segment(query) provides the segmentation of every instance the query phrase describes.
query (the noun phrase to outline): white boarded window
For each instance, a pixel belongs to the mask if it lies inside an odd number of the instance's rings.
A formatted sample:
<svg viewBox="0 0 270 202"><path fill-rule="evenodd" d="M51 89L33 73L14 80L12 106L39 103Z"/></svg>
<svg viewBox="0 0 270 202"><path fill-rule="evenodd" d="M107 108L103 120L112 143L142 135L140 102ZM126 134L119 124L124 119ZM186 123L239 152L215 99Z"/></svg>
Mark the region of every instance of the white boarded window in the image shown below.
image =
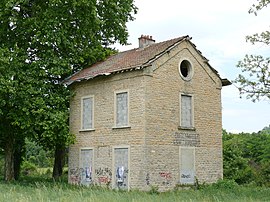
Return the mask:
<svg viewBox="0 0 270 202"><path fill-rule="evenodd" d="M81 176L81 183L84 184L88 184L92 182L92 178L93 164L93 149L81 149L80 152L80 170L82 171Z"/></svg>
<svg viewBox="0 0 270 202"><path fill-rule="evenodd" d="M195 180L195 148L191 147L192 148L184 147L180 147L180 183L183 184L194 184Z"/></svg>
<svg viewBox="0 0 270 202"><path fill-rule="evenodd" d="M180 126L183 127L189 128L193 127L193 115L192 96L188 95L181 95L180 101L181 105L181 109L180 116L181 114L180 121Z"/></svg>
<svg viewBox="0 0 270 202"><path fill-rule="evenodd" d="M85 97L83 98L82 99L82 128L83 130L92 129L94 128L93 121L93 116L94 112L93 108L94 102L94 98L92 97Z"/></svg>
<svg viewBox="0 0 270 202"><path fill-rule="evenodd" d="M128 126L128 115L129 117L128 107L129 103L128 98L128 92L118 92L117 94L116 92L115 99L116 104L115 109L116 110L115 119L116 119L115 122L116 127L119 127Z"/></svg>

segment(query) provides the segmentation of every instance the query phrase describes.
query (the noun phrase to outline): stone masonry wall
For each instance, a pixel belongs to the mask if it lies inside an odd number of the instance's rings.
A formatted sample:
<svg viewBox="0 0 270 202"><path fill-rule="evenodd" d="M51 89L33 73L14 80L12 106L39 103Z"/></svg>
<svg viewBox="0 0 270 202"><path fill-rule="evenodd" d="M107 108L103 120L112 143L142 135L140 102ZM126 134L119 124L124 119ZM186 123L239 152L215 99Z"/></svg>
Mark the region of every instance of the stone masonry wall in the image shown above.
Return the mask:
<svg viewBox="0 0 270 202"><path fill-rule="evenodd" d="M196 178L201 182L214 182L222 177L222 137L221 114L221 81L210 69L206 64L202 57L193 49L189 43L182 43L156 61L153 67L155 70L152 78L147 78L146 103L146 125L147 165L148 174L153 184L159 186L161 190L166 190L172 188L179 183L179 168L181 163L179 159L179 147L191 147L195 148L195 166ZM180 106L179 101L181 93L192 95L194 100L194 129L190 130L183 130L179 127L180 123ZM184 81L179 74L179 63L182 59L186 59L190 61L193 67L194 73L193 78L189 81Z"/></svg>
<svg viewBox="0 0 270 202"><path fill-rule="evenodd" d="M180 181L180 170L181 164L179 152L181 148L194 148L195 154L195 176L201 182L212 183L222 177L222 139L221 110L221 82L217 75L209 68L204 59L194 49L190 43L184 41L155 61L153 65L143 70L127 72L110 76L96 78L92 80L71 85L77 93L71 101L70 115L70 128L77 138L76 143L69 148L69 183L79 183L80 177L80 148L93 148L93 183L101 185L108 185L113 188L117 188L115 184L117 180L115 165L115 148L128 148L128 170L126 174L128 178L128 188L134 189L149 190L153 184L163 190L173 189ZM129 90L129 127L123 128L114 128L114 92L120 90ZM194 115L194 128L189 130L180 128L180 105L179 101L181 93L193 95ZM94 95L94 131L80 131L81 123L81 96ZM179 63L184 58L191 62L194 73L193 78L189 81L184 81L179 74Z"/></svg>
<svg viewBox="0 0 270 202"><path fill-rule="evenodd" d="M72 88L76 89L76 93L71 101L70 114L70 131L76 135L76 143L70 146L69 153L69 183L80 183L80 176L83 168L80 168L80 148L93 148L94 162L92 166L93 176L93 183L100 185L108 185L114 187L116 172L114 168L113 155L114 147L129 147L129 165L128 174L129 188L140 188L145 180L144 176L142 175L145 163L144 152L144 147L145 107L144 109L145 90L144 77L146 77L141 70L136 72L130 72L93 80L73 85ZM115 128L114 111L114 91L127 90L129 94L129 127L121 128ZM89 95L94 96L94 130L88 131L81 131L81 98Z"/></svg>

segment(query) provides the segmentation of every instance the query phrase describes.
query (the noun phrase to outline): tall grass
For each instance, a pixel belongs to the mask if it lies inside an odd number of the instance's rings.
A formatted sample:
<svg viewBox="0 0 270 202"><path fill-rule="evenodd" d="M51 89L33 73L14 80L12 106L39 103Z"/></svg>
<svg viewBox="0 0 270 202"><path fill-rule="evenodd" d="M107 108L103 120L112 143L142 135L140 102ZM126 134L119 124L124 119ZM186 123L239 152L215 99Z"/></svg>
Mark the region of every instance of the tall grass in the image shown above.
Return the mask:
<svg viewBox="0 0 270 202"><path fill-rule="evenodd" d="M197 190L192 189L188 190L177 190L163 193L147 192L143 192L134 190L129 192L123 191L108 190L100 187L87 187L75 186L67 184L66 181L55 182L48 178L34 177L26 177L17 182L7 183L0 181L0 201L10 201L14 202L35 201L59 201L63 202L68 201L84 201L124 202L128 201L135 202L145 202L158 201L162 202L182 201L240 201L270 201L270 188L255 187L251 186L247 187L241 186L231 182L222 181L216 184L202 187Z"/></svg>

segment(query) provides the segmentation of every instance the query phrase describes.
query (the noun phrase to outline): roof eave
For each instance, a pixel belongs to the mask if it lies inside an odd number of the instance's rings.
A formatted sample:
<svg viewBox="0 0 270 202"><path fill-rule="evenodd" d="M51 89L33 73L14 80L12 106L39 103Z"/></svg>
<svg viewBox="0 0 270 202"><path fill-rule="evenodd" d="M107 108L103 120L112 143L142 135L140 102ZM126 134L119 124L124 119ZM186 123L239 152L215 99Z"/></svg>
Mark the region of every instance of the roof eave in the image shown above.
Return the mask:
<svg viewBox="0 0 270 202"><path fill-rule="evenodd" d="M132 71L140 70L149 66L151 66L151 64L143 64L145 65L137 66L129 67L127 68L115 71L109 72L98 74L94 76L92 76L86 77L71 81L67 82L63 82L65 85L70 86L71 84L83 81L85 81L96 78L97 77L104 76L108 76L114 74L121 73L125 72Z"/></svg>
<svg viewBox="0 0 270 202"><path fill-rule="evenodd" d="M228 86L232 84L231 81L229 81L226 77L225 79L221 79L222 85L223 86Z"/></svg>

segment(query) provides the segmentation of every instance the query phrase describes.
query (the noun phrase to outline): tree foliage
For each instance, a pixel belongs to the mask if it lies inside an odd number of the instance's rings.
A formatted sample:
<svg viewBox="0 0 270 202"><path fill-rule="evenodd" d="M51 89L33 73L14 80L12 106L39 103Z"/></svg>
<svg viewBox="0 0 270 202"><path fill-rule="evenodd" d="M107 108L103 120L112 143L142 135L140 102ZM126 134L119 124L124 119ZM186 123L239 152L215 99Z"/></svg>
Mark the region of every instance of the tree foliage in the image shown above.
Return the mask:
<svg viewBox="0 0 270 202"><path fill-rule="evenodd" d="M249 9L249 13L255 13L253 14L257 15L257 11L258 11L264 8L264 7L268 7L267 6L270 2L270 0L257 0L257 4L253 4L251 8Z"/></svg>
<svg viewBox="0 0 270 202"><path fill-rule="evenodd" d="M239 62L237 66L241 69L242 73L238 75L234 82L238 84L238 88L240 93L240 95L245 94L247 98L255 102L263 98L270 100L270 57L265 57L261 55L246 55L244 59ZM263 45L270 46L270 31L267 30L261 33L257 33L253 35L246 37L247 42L250 42L251 44L260 43L265 44ZM266 7L270 4L270 0L258 0L258 3L253 5L248 12L257 15L257 11L258 11Z"/></svg>
<svg viewBox="0 0 270 202"><path fill-rule="evenodd" d="M126 24L129 20L134 20L133 16L137 9L131 0L28 0L0 0L0 112L0 147L4 149L6 158L6 180L13 180L14 154L23 146L25 137L33 138L48 149L62 150L75 139L68 131L68 114L69 100L71 95L67 88L61 84L66 77L86 66L103 59L114 51L108 47L115 43L126 44L128 35Z"/></svg>
<svg viewBox="0 0 270 202"><path fill-rule="evenodd" d="M52 151L44 150L44 148L36 142L34 141L32 141L27 138L25 140L25 154L23 160L31 163L40 168L45 168L52 167L52 161L53 155Z"/></svg>
<svg viewBox="0 0 270 202"><path fill-rule="evenodd" d="M246 133L234 134L223 131L223 151L224 173L224 178L227 179L234 180L240 184L253 183L259 185L263 185L270 186L270 161L270 132L269 127L265 127L263 130L256 133Z"/></svg>

